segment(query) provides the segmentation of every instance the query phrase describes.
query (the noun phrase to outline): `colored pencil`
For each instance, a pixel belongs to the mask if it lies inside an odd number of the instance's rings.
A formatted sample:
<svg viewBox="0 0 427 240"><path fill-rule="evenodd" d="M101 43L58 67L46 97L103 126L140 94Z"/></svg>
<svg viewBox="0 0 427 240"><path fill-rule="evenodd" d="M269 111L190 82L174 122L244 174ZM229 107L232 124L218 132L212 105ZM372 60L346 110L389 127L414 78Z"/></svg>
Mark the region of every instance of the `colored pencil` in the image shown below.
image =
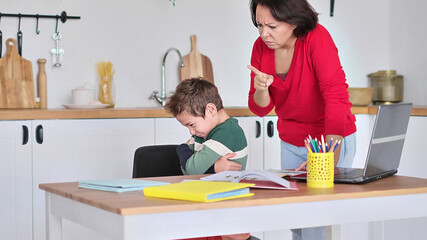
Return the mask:
<svg viewBox="0 0 427 240"><path fill-rule="evenodd" d="M324 152L326 152L325 145L325 143L323 135L321 135L321 140L323 151Z"/></svg>
<svg viewBox="0 0 427 240"><path fill-rule="evenodd" d="M340 143L342 141L340 140L339 140L335 146L333 150L334 152Z"/></svg>

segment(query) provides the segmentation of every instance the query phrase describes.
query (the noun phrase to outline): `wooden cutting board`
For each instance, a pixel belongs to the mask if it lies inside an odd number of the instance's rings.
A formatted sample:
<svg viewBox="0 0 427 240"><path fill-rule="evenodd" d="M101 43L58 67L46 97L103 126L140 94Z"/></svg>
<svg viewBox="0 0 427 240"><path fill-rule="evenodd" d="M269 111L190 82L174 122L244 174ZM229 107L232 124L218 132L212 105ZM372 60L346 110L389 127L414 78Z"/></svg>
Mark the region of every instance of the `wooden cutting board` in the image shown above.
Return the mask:
<svg viewBox="0 0 427 240"><path fill-rule="evenodd" d="M17 47L17 41L11 38L6 40L6 53L0 60L0 108L35 108L35 97L33 77L32 64L30 61L23 58L18 54Z"/></svg>
<svg viewBox="0 0 427 240"><path fill-rule="evenodd" d="M184 67L179 67L180 81L190 78L197 77L201 77L213 83L214 83L213 72L212 65L210 59L204 55L201 54L197 48L197 39L196 35L190 35L191 45L191 52L187 55L183 57Z"/></svg>

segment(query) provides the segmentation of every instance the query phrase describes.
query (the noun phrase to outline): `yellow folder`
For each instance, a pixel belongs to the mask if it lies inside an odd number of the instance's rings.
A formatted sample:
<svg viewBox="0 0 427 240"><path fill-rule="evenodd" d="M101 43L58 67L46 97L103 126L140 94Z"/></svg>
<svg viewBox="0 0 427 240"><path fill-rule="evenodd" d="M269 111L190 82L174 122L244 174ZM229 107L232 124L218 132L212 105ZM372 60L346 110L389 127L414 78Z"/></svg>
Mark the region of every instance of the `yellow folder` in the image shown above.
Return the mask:
<svg viewBox="0 0 427 240"><path fill-rule="evenodd" d="M166 185L146 187L144 193L146 197L154 197L201 202L213 202L230 199L252 196L255 194L249 192L249 187L256 184L242 183L219 182L205 181L186 181L188 182L175 183Z"/></svg>

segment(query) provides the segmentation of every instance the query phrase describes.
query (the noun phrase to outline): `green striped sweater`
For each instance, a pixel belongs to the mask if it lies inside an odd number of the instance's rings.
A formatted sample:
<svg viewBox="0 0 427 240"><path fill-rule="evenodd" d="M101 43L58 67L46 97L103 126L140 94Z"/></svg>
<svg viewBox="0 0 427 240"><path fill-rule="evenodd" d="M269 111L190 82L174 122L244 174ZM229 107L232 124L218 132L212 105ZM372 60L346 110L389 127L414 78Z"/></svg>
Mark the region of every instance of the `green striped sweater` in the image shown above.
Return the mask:
<svg viewBox="0 0 427 240"><path fill-rule="evenodd" d="M237 119L229 117L230 118L213 128L209 133L205 139L193 135L190 141L189 147L195 153L187 160L185 170L182 169L183 173L187 175L203 174L221 157L228 153L236 153L235 157L228 159L234 161L242 165L242 170L244 170L246 166L248 154L248 148L245 135L242 129L239 125Z"/></svg>

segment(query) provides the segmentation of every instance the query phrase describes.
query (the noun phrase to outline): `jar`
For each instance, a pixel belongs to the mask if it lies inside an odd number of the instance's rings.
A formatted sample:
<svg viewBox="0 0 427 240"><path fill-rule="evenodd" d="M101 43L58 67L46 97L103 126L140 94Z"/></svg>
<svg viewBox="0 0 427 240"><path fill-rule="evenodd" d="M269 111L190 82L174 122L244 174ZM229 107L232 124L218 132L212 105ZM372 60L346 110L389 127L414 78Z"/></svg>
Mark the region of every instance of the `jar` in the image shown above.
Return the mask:
<svg viewBox="0 0 427 240"><path fill-rule="evenodd" d="M372 101L376 104L390 104L400 102L403 100L403 75L397 75L395 70L389 70L385 71L383 70L368 74L370 81L370 86L375 88L372 98Z"/></svg>
<svg viewBox="0 0 427 240"><path fill-rule="evenodd" d="M107 107L113 108L115 104L115 84L113 80L113 76L98 76L98 81L97 85L98 89L98 99L101 103L109 105Z"/></svg>

